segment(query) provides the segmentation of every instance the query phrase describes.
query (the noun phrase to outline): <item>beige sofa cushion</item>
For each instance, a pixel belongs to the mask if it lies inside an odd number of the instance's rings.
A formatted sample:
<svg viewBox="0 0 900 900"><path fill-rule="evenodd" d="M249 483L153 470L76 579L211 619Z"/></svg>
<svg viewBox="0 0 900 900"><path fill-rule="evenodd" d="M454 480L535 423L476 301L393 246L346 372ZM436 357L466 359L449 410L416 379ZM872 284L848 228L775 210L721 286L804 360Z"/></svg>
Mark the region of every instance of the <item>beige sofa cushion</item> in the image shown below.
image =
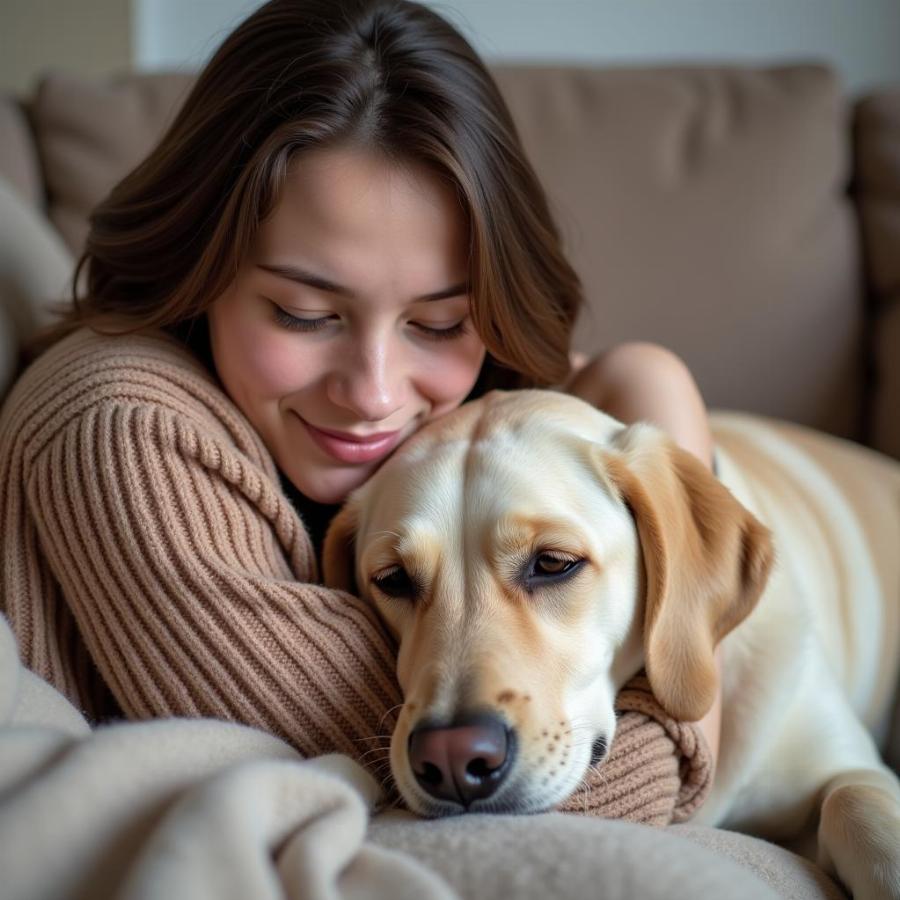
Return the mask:
<svg viewBox="0 0 900 900"><path fill-rule="evenodd" d="M847 896L839 885L804 856L799 855L801 842L797 842L797 853L756 837L719 828L712 828L688 823L671 827L666 830L714 852L719 857L729 858L755 874L780 896L797 900L810 900L821 897L831 900L847 900ZM803 849L804 854L815 856L814 845L807 840Z"/></svg>
<svg viewBox="0 0 900 900"><path fill-rule="evenodd" d="M142 160L159 138L193 80L189 75L167 74L144 76L127 75L102 81L59 73L46 76L39 85L33 106L34 127L48 192L48 215L74 254L80 254L87 232L87 217L92 208L105 197L114 185Z"/></svg>
<svg viewBox="0 0 900 900"><path fill-rule="evenodd" d="M378 791L374 778L350 758L336 754L306 760L280 739L246 726L203 718L111 723L91 731L77 711L57 691L22 668L10 628L0 614L0 767L0 787L11 799L0 807L0 868L10 897L116 896L124 899L241 897L382 898L393 900L476 900L604 897L608 900L683 898L744 900L831 900L835 895L829 879L786 851L761 841L695 826L682 831L561 813L528 816L473 815L428 822L395 810L371 816Z"/></svg>
<svg viewBox="0 0 900 900"><path fill-rule="evenodd" d="M688 825L656 829L627 822L553 813L519 817L507 815L471 815L431 821L420 821L407 812L388 812L373 819L368 832L369 842L410 856L437 873L465 899L512 897L525 899L602 897L606 900L669 900L673 898L789 898L793 900L841 900L844 895L832 880L819 869L797 855L765 841L712 828Z"/></svg>
<svg viewBox="0 0 900 900"><path fill-rule="evenodd" d="M779 68L641 68L600 71L513 69L497 72L537 169L543 177L592 307L578 335L579 349L597 349L625 339L649 339L672 347L688 361L709 406L754 411L811 425L845 436L857 434L860 391L862 312L855 219L844 189L849 172L845 112L835 75L821 66L790 66Z"/></svg>
<svg viewBox="0 0 900 900"><path fill-rule="evenodd" d="M709 406L748 410L803 423L845 436L858 436L862 334L858 255L854 220L843 188L848 174L845 113L835 76L823 67L619 69L508 67L494 69L555 211L570 255L584 282L589 303L575 339L579 349L596 352L625 339L653 340L670 347L688 361ZM50 214L73 251L81 248L88 211L149 149L192 81L189 75L128 76L101 84L55 73L43 81L34 104L34 121L50 194Z"/></svg>
<svg viewBox="0 0 900 900"><path fill-rule="evenodd" d="M36 209L43 209L45 197L33 136L22 105L12 96L0 97L0 176L18 192L24 200Z"/></svg>
<svg viewBox="0 0 900 900"><path fill-rule="evenodd" d="M857 109L855 128L857 158L856 185L866 257L866 265L871 289L873 381L867 440L878 449L900 458L900 330L900 89L873 94L861 101Z"/></svg>

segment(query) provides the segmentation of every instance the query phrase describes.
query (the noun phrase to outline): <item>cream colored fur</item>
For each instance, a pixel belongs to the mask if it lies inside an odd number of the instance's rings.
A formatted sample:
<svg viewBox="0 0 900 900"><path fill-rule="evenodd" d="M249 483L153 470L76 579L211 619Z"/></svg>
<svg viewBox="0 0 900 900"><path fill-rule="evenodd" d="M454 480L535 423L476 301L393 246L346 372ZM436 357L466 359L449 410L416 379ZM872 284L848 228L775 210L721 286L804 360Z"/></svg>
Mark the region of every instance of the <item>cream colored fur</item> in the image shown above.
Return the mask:
<svg viewBox="0 0 900 900"><path fill-rule="evenodd" d="M614 694L642 666L668 712L690 721L704 716L715 695L714 647L722 642L724 661L722 741L714 788L697 820L785 841L818 824L818 862L841 878L859 900L900 896L900 785L879 755L900 658L900 466L854 445L799 428L748 416L714 416L719 480L651 425L623 425L575 398L553 392L492 393L421 431L352 496L329 530L324 553L325 581L369 597L399 642L398 674L406 699L391 743L391 771L409 807L425 815L446 815L449 805L424 793L413 776L406 750L409 733L422 720L450 720L462 710L491 708L516 732L516 765L495 795L474 805L485 811L535 811L552 807L574 791L588 769L594 740L614 738ZM401 567L415 586L408 597L388 597L373 583ZM569 560L572 573L553 583L530 577Z"/></svg>

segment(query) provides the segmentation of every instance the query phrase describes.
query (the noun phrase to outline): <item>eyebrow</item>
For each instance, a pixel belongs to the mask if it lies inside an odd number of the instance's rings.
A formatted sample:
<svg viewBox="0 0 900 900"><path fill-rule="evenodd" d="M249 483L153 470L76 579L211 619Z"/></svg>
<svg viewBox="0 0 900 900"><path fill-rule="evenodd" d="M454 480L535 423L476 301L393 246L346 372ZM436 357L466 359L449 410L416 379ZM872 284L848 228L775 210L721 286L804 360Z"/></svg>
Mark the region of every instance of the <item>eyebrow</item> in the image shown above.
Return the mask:
<svg viewBox="0 0 900 900"><path fill-rule="evenodd" d="M357 296L351 289L337 284L305 269L291 265L256 263L257 267L274 275L327 292L353 299ZM445 289L413 298L413 302L425 302L441 300L469 293L470 287L469 282L461 282Z"/></svg>

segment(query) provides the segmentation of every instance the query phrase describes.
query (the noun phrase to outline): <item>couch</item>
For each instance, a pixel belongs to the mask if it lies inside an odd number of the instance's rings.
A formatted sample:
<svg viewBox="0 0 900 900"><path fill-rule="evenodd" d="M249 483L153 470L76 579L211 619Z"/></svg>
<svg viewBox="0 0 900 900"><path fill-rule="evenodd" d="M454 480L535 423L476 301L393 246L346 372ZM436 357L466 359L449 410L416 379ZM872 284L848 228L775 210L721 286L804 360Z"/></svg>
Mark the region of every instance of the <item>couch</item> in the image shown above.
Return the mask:
<svg viewBox="0 0 900 900"><path fill-rule="evenodd" d="M827 65L800 62L773 67L699 66L617 68L497 66L495 72L548 196L589 302L577 328L576 348L591 353L628 338L661 342L686 359L710 408L741 410L798 423L900 458L900 152L900 88L850 100ZM756 838L688 823L660 828L553 813L527 817L479 816L423 823L398 810L379 811L377 785L345 757L303 761L282 742L230 723L173 721L105 726L98 735L54 690L17 665L12 635L0 627L0 849L0 871L17 864L12 896L283 896L426 897L734 897L839 898L843 890L797 851ZM127 74L97 82L58 72L46 74L30 96L0 99L0 399L19 371L22 342L47 316L50 302L62 296L84 238L89 209L148 151L193 80L190 73ZM24 839L12 814L18 802L38 825Z"/></svg>

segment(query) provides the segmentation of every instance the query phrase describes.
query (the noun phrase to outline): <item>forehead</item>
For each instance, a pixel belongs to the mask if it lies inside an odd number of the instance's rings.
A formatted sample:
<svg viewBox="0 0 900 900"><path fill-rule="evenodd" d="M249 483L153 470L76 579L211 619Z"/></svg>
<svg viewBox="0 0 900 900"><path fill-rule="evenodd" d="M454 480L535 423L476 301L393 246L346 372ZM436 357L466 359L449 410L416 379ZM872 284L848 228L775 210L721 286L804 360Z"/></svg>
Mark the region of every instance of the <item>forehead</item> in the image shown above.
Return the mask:
<svg viewBox="0 0 900 900"><path fill-rule="evenodd" d="M589 421L527 408L524 415L507 416L487 408L481 415L466 417L416 443L400 457L392 460L373 478L357 536L369 545L379 537L395 545L409 535L439 543L470 537L479 543L489 530L496 540L511 544L527 541L532 534L574 525L596 515L598 501L609 498L603 479L598 479L590 448L604 440L606 422Z"/></svg>
<svg viewBox="0 0 900 900"><path fill-rule="evenodd" d="M339 270L348 264L347 255L366 251L366 266L384 259L384 254L404 247L403 260L410 263L449 254L456 257L465 251L466 227L454 187L422 164L414 161L396 161L364 148L339 146L312 149L300 153L290 166L274 210L261 225L256 240L258 254L290 257L298 251L298 244L321 264Z"/></svg>

